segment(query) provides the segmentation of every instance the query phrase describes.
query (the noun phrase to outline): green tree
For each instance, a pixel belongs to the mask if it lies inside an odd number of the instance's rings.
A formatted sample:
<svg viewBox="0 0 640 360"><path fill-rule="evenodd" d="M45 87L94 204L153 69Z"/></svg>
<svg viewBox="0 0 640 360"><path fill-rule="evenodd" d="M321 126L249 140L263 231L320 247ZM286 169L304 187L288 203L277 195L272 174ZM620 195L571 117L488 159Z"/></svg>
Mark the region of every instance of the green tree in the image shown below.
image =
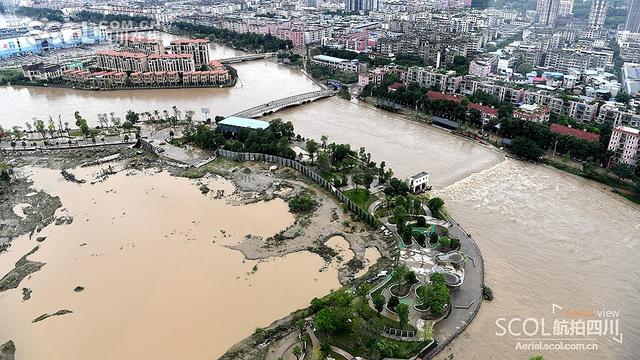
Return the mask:
<svg viewBox="0 0 640 360"><path fill-rule="evenodd" d="M385 301L385 299L383 295L379 293L375 293L372 297L372 301L377 312L380 313L381 313L384 307Z"/></svg>
<svg viewBox="0 0 640 360"><path fill-rule="evenodd" d="M302 352L301 348L297 345L295 345L292 351L293 354L298 360L302 354Z"/></svg>
<svg viewBox="0 0 640 360"><path fill-rule="evenodd" d="M43 139L46 137L46 131L44 122L41 120L36 119L35 122L35 128L38 133L40 133Z"/></svg>
<svg viewBox="0 0 640 360"><path fill-rule="evenodd" d="M320 141L321 139L322 148L325 148L326 150L327 145L328 137L327 135L321 135Z"/></svg>
<svg viewBox="0 0 640 360"><path fill-rule="evenodd" d="M536 143L535 141L528 138L521 136L519 136L512 140L511 148L512 152L517 156L521 157L528 160L539 161L542 156L544 152Z"/></svg>
<svg viewBox="0 0 640 360"><path fill-rule="evenodd" d="M399 303L399 299L395 296L392 295L389 299L387 303L387 305L388 309L393 310L395 310Z"/></svg>
<svg viewBox="0 0 640 360"><path fill-rule="evenodd" d="M306 143L306 148L308 152L312 162L313 163L316 154L319 148L319 144L314 140L313 139L309 139Z"/></svg>
<svg viewBox="0 0 640 360"><path fill-rule="evenodd" d="M132 124L134 124L139 121L139 117L140 117L139 113L137 113L131 110L128 110L125 117L126 120L125 123L128 121L129 122ZM123 126L124 128L124 123Z"/></svg>
<svg viewBox="0 0 640 360"><path fill-rule="evenodd" d="M427 206L431 212L434 217L440 218L442 214L441 213L442 210L444 205L444 201L440 198L439 197L435 197L430 199L427 203Z"/></svg>
<svg viewBox="0 0 640 360"><path fill-rule="evenodd" d="M403 303L400 303L400 304L396 306L396 312L398 315L401 329L402 328L404 328L407 324L408 323L409 311L408 305Z"/></svg>

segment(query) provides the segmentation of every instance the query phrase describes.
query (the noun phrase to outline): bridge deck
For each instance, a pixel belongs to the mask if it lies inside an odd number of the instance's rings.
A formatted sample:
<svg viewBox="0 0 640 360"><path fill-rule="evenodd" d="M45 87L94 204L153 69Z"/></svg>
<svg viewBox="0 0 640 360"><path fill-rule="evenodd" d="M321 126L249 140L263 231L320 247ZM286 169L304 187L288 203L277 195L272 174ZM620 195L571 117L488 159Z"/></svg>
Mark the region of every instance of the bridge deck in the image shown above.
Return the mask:
<svg viewBox="0 0 640 360"><path fill-rule="evenodd" d="M233 116L253 118L261 116L267 112L276 111L291 106L299 104L305 101L313 101L334 95L336 91L330 90L323 90L295 95L276 100L247 109L232 115Z"/></svg>

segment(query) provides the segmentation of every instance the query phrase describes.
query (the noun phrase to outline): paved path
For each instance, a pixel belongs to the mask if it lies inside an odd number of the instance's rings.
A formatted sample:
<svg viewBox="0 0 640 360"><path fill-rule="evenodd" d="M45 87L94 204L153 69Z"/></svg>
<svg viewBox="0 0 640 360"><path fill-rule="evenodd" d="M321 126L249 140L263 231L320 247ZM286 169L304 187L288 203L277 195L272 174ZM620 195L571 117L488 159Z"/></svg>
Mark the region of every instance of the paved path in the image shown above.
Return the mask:
<svg viewBox="0 0 640 360"><path fill-rule="evenodd" d="M451 220L452 226L448 229L451 236L460 238L461 251L471 258L465 262L465 278L463 283L457 290L453 290L452 295L453 299L453 307L448 317L438 322L434 327L434 338L438 342L438 346L428 354L428 358L432 357L444 348L451 341L462 332L473 319L479 310L482 299L482 287L484 283L484 269L483 260L479 250L475 243L455 221ZM455 307L466 307L470 304L472 304L468 309Z"/></svg>

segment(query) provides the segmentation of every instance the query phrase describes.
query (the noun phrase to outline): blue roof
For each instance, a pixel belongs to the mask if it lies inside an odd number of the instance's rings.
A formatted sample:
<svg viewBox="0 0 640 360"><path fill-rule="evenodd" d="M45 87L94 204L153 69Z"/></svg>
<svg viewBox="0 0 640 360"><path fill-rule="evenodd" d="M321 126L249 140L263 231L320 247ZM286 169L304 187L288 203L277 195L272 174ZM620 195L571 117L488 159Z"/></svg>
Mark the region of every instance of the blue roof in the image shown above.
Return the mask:
<svg viewBox="0 0 640 360"><path fill-rule="evenodd" d="M348 62L349 60L344 59L330 56L324 55L317 55L313 57L316 60L330 62L337 63Z"/></svg>
<svg viewBox="0 0 640 360"><path fill-rule="evenodd" d="M227 125L245 128L256 129L264 129L268 128L270 124L266 121L247 118L243 118L234 116L230 116L219 122L219 124Z"/></svg>

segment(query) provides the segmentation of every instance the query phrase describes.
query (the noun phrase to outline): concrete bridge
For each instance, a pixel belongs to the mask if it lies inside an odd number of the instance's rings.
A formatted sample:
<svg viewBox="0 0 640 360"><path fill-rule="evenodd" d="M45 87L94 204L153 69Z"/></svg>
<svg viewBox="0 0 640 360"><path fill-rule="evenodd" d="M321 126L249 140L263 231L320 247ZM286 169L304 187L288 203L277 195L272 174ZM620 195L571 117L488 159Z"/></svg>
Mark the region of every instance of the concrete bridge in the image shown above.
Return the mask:
<svg viewBox="0 0 640 360"><path fill-rule="evenodd" d="M253 118L258 117L289 107L305 103L332 96L335 94L335 90L323 90L300 94L276 100L250 108L232 115L233 116L248 118Z"/></svg>
<svg viewBox="0 0 640 360"><path fill-rule="evenodd" d="M269 53L253 54L235 57L223 59L218 60L224 64L228 64L244 62L249 61L258 60L272 57L276 56L277 53L273 52L274 53Z"/></svg>

